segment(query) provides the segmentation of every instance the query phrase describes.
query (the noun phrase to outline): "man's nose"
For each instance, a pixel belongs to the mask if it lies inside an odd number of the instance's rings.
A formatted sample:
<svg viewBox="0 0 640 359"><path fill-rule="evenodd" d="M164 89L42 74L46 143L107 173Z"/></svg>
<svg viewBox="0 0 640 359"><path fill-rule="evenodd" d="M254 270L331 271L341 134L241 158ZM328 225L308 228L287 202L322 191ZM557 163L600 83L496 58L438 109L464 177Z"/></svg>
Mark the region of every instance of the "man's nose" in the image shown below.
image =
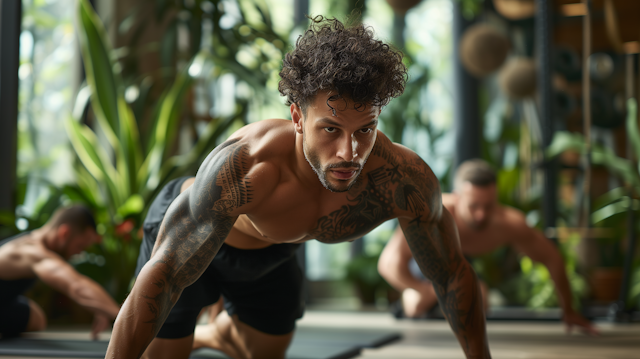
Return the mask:
<svg viewBox="0 0 640 359"><path fill-rule="evenodd" d="M346 135L339 139L338 151L336 155L343 160L348 162L353 161L353 159L357 157L357 143L354 137Z"/></svg>

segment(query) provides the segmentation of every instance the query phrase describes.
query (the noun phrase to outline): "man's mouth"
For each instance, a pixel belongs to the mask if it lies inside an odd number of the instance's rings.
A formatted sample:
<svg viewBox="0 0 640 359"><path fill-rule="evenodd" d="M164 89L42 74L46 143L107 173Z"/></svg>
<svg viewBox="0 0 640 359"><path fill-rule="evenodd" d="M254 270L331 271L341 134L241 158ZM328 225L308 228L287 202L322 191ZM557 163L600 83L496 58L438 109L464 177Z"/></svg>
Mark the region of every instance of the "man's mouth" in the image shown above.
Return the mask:
<svg viewBox="0 0 640 359"><path fill-rule="evenodd" d="M353 178L357 172L357 170L335 169L330 169L331 172L334 177L340 180L347 180Z"/></svg>

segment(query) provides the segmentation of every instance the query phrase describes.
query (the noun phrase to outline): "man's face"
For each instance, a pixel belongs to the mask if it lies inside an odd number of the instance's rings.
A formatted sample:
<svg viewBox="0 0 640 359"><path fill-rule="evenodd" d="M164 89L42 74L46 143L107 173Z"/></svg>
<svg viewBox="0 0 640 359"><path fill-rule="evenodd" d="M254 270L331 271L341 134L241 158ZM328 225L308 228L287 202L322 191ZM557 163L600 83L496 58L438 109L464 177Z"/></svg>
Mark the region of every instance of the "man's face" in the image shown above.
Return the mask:
<svg viewBox="0 0 640 359"><path fill-rule="evenodd" d="M95 243L101 243L101 236L96 233L96 231L90 228L88 228L83 231L75 230L71 229L65 237L66 237L64 242L65 244L61 253L64 258L68 259L72 256L80 253L87 248Z"/></svg>
<svg viewBox="0 0 640 359"><path fill-rule="evenodd" d="M331 108L327 104L329 93L321 91L307 108L301 127L295 127L303 136L303 149L305 157L317 175L323 186L333 192L345 192L355 183L375 143L377 132L378 116L381 110L377 107L368 106L356 110L352 101L343 98L328 103L335 109L335 117Z"/></svg>
<svg viewBox="0 0 640 359"><path fill-rule="evenodd" d="M464 182L457 191L459 198L458 206L457 210L459 218L463 220L465 224L474 229L480 230L486 227L490 222L497 204L497 189L495 184L484 186L478 186L474 185L469 182Z"/></svg>

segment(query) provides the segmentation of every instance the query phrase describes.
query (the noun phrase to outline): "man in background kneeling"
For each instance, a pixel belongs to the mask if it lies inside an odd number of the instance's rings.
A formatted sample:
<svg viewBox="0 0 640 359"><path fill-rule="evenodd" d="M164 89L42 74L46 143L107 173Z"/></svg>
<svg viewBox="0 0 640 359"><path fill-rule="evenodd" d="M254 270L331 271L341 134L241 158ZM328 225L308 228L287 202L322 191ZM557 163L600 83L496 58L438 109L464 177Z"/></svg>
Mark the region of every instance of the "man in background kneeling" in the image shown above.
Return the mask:
<svg viewBox="0 0 640 359"><path fill-rule="evenodd" d="M92 328L92 337L96 339L99 332L109 328L120 308L101 286L89 278L77 272L67 261L72 256L81 252L92 244L100 242L101 238L96 232L95 220L88 209L79 205L58 209L43 227L0 241L0 319L0 334L4 337L16 335L23 332L45 330L47 322L45 314L41 307L32 300L22 295L39 279L56 290L64 294L86 309L94 313L94 322Z"/></svg>

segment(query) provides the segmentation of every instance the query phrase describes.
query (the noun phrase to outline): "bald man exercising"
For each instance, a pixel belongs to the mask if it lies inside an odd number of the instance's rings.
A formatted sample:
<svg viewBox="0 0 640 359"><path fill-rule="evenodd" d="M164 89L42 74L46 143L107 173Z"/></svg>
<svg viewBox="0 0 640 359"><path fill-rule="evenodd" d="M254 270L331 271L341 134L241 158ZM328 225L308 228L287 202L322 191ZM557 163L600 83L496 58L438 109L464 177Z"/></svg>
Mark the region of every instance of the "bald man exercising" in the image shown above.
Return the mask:
<svg viewBox="0 0 640 359"><path fill-rule="evenodd" d="M106 358L187 358L192 347L195 322L201 308L224 298L225 311L218 316L209 331L209 345L235 358L283 358L293 336L296 320L303 315L302 274L296 262L295 252L300 243L314 239L327 243L337 243L358 239L388 219L398 218L414 255L424 274L432 279L445 314L464 351L469 358L489 358L480 293L475 274L462 255L452 217L442 205L438 181L426 163L412 151L391 141L377 129L378 117L383 106L403 92L406 81L406 71L401 54L373 37L372 30L361 25L347 27L337 20L318 17L297 41L296 46L284 59L279 90L288 100L292 120L265 120L244 127L215 149L200 166L193 184L183 191L184 178L170 183L155 200L144 227L152 246L132 290L116 321Z"/></svg>
<svg viewBox="0 0 640 359"><path fill-rule="evenodd" d="M522 213L511 207L500 205L497 201L496 174L489 164L481 160L471 160L462 164L457 171L454 182L454 193L442 195L443 206L449 211L457 226L463 254L469 258L486 254L502 246L511 246L521 253L546 266L554 282L564 314L563 319L569 329L576 325L591 334L597 334L597 330L584 318L572 308L572 298L562 258L555 245L538 231L528 226ZM385 247L378 263L378 271L390 284L402 293L402 303L404 314L408 317L419 317L437 304L437 297L433 285L415 270L415 261L400 227ZM480 282L483 295L483 303L487 306L486 291L486 284Z"/></svg>
<svg viewBox="0 0 640 359"><path fill-rule="evenodd" d="M77 205L58 209L44 226L38 229L18 235L0 242L0 335L11 336L24 332L44 330L47 323L46 316L40 305L22 295L39 279L56 290L66 295L86 309L94 313L94 322L92 328L92 338L97 339L98 333L111 327L111 321L118 315L119 307L101 286L89 278L79 273L66 261L73 255L81 252L89 246L100 241L100 237L95 230L96 226L92 214L83 206Z"/></svg>

